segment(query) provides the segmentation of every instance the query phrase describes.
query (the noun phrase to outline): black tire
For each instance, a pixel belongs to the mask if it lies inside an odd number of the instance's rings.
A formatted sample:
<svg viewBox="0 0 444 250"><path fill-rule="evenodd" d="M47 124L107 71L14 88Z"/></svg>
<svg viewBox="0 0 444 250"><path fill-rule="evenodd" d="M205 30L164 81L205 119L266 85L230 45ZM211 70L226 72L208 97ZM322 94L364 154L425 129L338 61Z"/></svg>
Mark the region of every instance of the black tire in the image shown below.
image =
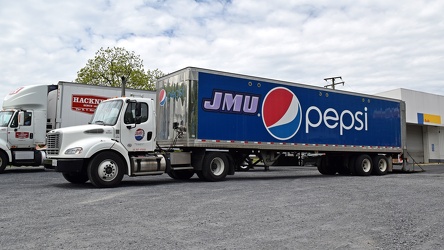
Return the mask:
<svg viewBox="0 0 444 250"><path fill-rule="evenodd" d="M335 175L337 171L336 170L336 165L334 164L329 164L329 158L325 156L324 156L317 158L317 163L316 163L318 171L323 175Z"/></svg>
<svg viewBox="0 0 444 250"><path fill-rule="evenodd" d="M228 172L229 168L229 162L225 154L221 152L210 152L205 155L202 167L202 174L203 178L207 181L220 181L224 180Z"/></svg>
<svg viewBox="0 0 444 250"><path fill-rule="evenodd" d="M373 174L378 175L386 175L389 167L389 161L387 157L383 155L377 155L373 157Z"/></svg>
<svg viewBox="0 0 444 250"><path fill-rule="evenodd" d="M86 171L82 171L84 172L76 173L78 172L62 173L64 178L69 182L75 184L82 184L88 181L89 179L87 174Z"/></svg>
<svg viewBox="0 0 444 250"><path fill-rule="evenodd" d="M194 171L192 170L175 170L177 171L172 170L167 174L172 178L178 180L187 180L191 178L194 174Z"/></svg>
<svg viewBox="0 0 444 250"><path fill-rule="evenodd" d="M345 166L342 165L338 167L338 174L340 175L347 176L351 174L350 170Z"/></svg>
<svg viewBox="0 0 444 250"><path fill-rule="evenodd" d="M202 171L196 171L196 175L197 175L199 179L204 180L205 180L205 178L202 173Z"/></svg>
<svg viewBox="0 0 444 250"><path fill-rule="evenodd" d="M351 175L356 175L355 167L356 163L356 156L354 155L350 155L348 159L348 166L347 164L348 170L349 170Z"/></svg>
<svg viewBox="0 0 444 250"><path fill-rule="evenodd" d="M354 168L355 172L356 175L363 176L367 176L371 174L372 172L373 167L372 160L367 154L361 154L363 155L359 155L356 159Z"/></svg>
<svg viewBox="0 0 444 250"><path fill-rule="evenodd" d="M238 153L236 154L232 154L233 163L236 171L248 171L252 165L251 160L248 154L242 154Z"/></svg>
<svg viewBox="0 0 444 250"><path fill-rule="evenodd" d="M93 157L89 163L87 172L89 179L94 186L102 188L109 188L118 186L122 180L125 172L124 167L124 163L120 156L113 152L102 152Z"/></svg>
<svg viewBox="0 0 444 250"><path fill-rule="evenodd" d="M3 173L5 169L9 162L9 160L7 154L2 151L0 151L0 173Z"/></svg>
<svg viewBox="0 0 444 250"><path fill-rule="evenodd" d="M347 176L351 174L351 172L348 166L349 166L349 156L347 155L343 156L341 156L337 157L337 164L336 169L339 175L342 175Z"/></svg>
<svg viewBox="0 0 444 250"><path fill-rule="evenodd" d="M238 166L237 171L242 171L244 172L249 170L250 168L249 164L247 163L242 163L242 164Z"/></svg>

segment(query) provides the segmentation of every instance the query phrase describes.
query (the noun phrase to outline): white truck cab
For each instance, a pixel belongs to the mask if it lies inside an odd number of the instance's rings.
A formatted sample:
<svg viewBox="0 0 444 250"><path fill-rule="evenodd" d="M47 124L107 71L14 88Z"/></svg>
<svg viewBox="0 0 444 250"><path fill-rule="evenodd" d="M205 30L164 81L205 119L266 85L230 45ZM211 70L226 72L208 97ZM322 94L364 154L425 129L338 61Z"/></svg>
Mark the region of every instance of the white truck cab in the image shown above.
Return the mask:
<svg viewBox="0 0 444 250"><path fill-rule="evenodd" d="M45 144L46 136L46 123L47 117L48 93L51 88L47 85L34 85L20 88L6 96L3 103L3 110L0 111L0 172L3 172L8 163L19 166L22 165L33 166L37 166L41 165L45 157L45 152L36 149L36 145L41 145Z"/></svg>
<svg viewBox="0 0 444 250"><path fill-rule="evenodd" d="M106 100L100 103L89 125L77 126L52 130L47 135L47 153L56 171L61 172L67 180L73 183L83 183L89 180L97 187L109 187L117 185L122 180L124 173L130 176L160 174L165 172L166 165L164 157L154 152L156 147L155 138L156 125L154 103L153 99L143 98L128 98L123 97Z"/></svg>
<svg viewBox="0 0 444 250"><path fill-rule="evenodd" d="M3 101L3 108L0 112L0 173L3 172L7 165L20 166L37 166L50 164L50 160L46 159L46 152L40 148L46 143L46 133L53 129L88 124L96 108L101 101L117 96L121 95L121 88L107 87L60 81L58 84L51 84L33 85L21 87L7 95ZM155 93L151 91L128 89L128 93L139 96L154 97Z"/></svg>

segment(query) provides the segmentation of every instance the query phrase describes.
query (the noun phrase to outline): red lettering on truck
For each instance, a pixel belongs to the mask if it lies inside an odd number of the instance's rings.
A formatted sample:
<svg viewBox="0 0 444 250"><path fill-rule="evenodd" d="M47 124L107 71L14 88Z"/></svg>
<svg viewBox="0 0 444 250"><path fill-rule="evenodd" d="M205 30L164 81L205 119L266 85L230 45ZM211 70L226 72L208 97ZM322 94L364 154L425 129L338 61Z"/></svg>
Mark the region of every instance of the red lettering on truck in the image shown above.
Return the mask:
<svg viewBox="0 0 444 250"><path fill-rule="evenodd" d="M72 96L71 109L74 111L82 112L84 113L93 114L98 105L98 104L107 99L108 99L108 97L98 96L89 95L85 95L73 94Z"/></svg>

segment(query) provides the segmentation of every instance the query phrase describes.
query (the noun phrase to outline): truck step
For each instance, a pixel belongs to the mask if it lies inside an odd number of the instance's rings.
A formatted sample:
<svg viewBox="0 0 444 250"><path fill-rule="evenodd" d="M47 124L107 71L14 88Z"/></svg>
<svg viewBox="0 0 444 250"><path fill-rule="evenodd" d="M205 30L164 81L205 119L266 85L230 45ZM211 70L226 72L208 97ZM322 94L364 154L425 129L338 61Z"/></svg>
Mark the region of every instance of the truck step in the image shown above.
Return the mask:
<svg viewBox="0 0 444 250"><path fill-rule="evenodd" d="M160 175L166 173L163 171L153 171L149 172L133 172L131 176L140 176L155 175Z"/></svg>
<svg viewBox="0 0 444 250"><path fill-rule="evenodd" d="M173 167L172 170L191 170L195 169L191 166L186 166L182 167Z"/></svg>

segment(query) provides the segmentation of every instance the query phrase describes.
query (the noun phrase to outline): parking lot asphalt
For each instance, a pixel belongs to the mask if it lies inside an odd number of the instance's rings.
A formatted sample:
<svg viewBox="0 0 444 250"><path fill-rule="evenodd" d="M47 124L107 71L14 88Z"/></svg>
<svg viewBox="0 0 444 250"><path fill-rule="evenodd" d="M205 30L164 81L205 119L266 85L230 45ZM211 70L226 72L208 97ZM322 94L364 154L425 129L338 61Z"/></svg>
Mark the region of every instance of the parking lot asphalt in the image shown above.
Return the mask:
<svg viewBox="0 0 444 250"><path fill-rule="evenodd" d="M61 174L41 168L8 168L0 177L0 184L2 192L0 206L0 243L2 249L272 249L442 249L444 245L443 231L444 227L444 165L434 164L415 167L415 171L405 173L397 171L383 176L358 177L354 176L323 176L313 167L272 167L267 172L260 167L244 172L239 172L221 182L203 182L195 176L190 181L176 181L166 175L141 177L125 177L120 187L111 189L96 189L90 183L74 185L65 181Z"/></svg>

